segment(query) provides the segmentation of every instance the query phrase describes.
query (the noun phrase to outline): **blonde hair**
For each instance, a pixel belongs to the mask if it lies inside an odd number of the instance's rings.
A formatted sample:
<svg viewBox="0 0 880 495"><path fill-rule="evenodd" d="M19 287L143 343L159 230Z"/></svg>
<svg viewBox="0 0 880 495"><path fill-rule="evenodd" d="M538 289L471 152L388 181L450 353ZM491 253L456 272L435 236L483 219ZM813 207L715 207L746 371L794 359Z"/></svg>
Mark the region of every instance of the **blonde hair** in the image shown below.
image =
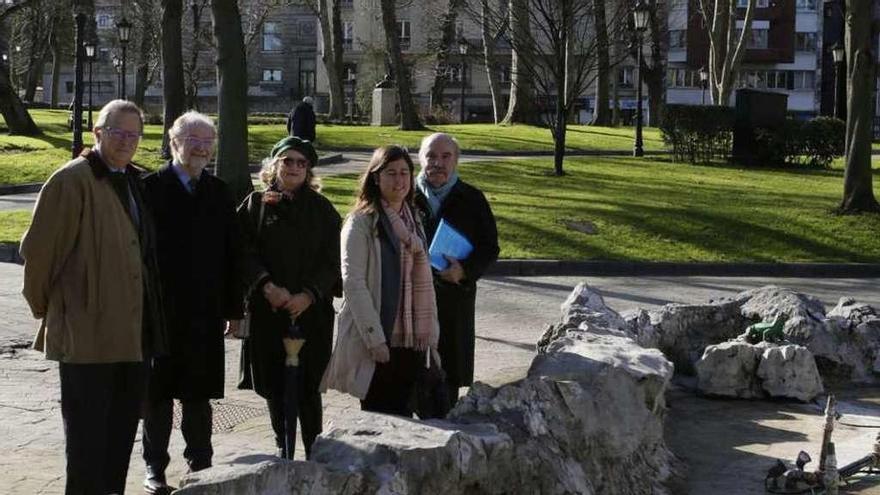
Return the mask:
<svg viewBox="0 0 880 495"><path fill-rule="evenodd" d="M280 155L272 159L268 157L263 159L261 169L259 173L259 177L262 183L268 188L275 184L277 177L278 165L285 155ZM317 192L321 191L321 183L320 178L313 173L313 167L308 165L304 185Z"/></svg>

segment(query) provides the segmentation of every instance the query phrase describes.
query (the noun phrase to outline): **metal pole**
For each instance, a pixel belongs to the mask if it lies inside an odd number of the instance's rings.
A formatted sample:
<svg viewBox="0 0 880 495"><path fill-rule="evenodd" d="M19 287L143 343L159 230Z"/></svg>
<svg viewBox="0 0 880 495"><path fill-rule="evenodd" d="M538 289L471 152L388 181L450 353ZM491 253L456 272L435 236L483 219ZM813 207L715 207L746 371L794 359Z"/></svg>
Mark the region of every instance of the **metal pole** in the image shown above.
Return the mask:
<svg viewBox="0 0 880 495"><path fill-rule="evenodd" d="M636 96L637 100L636 121L636 129L635 142L633 152L633 157L642 157L644 154L642 132L642 120L643 116L642 103L642 76L641 72L642 60L642 36L639 32L638 37L637 62L638 77L637 75L637 92Z"/></svg>
<svg viewBox="0 0 880 495"><path fill-rule="evenodd" d="M73 114L73 121L72 158L78 157L81 152L83 147L82 130L82 109L83 87L83 61L85 49L83 44L85 29L86 14L80 11L75 14L75 66L74 89Z"/></svg>
<svg viewBox="0 0 880 495"><path fill-rule="evenodd" d="M846 92L843 71L844 62L835 62L835 97L834 116L839 119L846 121Z"/></svg>
<svg viewBox="0 0 880 495"><path fill-rule="evenodd" d="M122 43L122 53L121 76L121 99L127 99L126 90L126 61L127 47L127 43Z"/></svg>
<svg viewBox="0 0 880 495"><path fill-rule="evenodd" d="M466 63L463 55L462 57L461 74L460 105L460 123L465 123L465 94L466 72Z"/></svg>
<svg viewBox="0 0 880 495"><path fill-rule="evenodd" d="M93 95L92 62L92 56L89 60L89 99L88 122L88 128L91 130L93 127L92 111L93 105Z"/></svg>
<svg viewBox="0 0 880 495"><path fill-rule="evenodd" d="M706 81L701 81L701 104L705 106L705 99L706 85Z"/></svg>

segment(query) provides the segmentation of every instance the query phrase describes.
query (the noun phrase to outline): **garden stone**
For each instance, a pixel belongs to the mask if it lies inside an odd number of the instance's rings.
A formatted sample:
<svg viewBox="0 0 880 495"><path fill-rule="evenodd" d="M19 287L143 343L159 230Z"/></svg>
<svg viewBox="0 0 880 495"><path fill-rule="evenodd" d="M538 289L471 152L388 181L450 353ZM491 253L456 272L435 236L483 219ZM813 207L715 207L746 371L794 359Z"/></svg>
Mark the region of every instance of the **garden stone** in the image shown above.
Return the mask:
<svg viewBox="0 0 880 495"><path fill-rule="evenodd" d="M274 459L251 464L217 465L208 469L186 474L181 481L181 487L173 493L184 495L351 495L364 493L367 488L362 475L358 472L332 471L319 463Z"/></svg>
<svg viewBox="0 0 880 495"><path fill-rule="evenodd" d="M813 356L805 347L793 344L785 345L775 345L763 343L756 347L764 347L757 370L757 377L764 391L772 397L780 397L793 398L803 401L811 400L823 392L823 385Z"/></svg>
<svg viewBox="0 0 880 495"><path fill-rule="evenodd" d="M743 398L760 398L764 397L763 389L757 379L756 373L763 348L741 341L731 341L706 347L702 357L695 365L698 379L698 389L708 395Z"/></svg>

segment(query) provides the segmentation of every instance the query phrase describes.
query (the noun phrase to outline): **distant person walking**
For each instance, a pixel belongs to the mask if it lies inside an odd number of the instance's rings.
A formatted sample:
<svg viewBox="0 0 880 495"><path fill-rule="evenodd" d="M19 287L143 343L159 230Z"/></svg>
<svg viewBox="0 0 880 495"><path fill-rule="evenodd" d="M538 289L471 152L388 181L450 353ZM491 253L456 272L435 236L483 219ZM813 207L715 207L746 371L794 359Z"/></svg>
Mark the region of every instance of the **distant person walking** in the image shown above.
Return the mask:
<svg viewBox="0 0 880 495"><path fill-rule="evenodd" d="M449 134L435 133L423 138L419 151L421 170L416 179L417 189L415 203L425 219L426 230L430 244L436 234L439 223L443 220L467 238L474 248L466 259L449 259L449 266L441 271L433 270L440 329L439 350L443 367L446 372L450 400L454 404L458 397L459 388L473 384L474 364L476 283L497 258L499 251L495 219L486 198L480 190L460 180L457 170L460 151L457 141Z"/></svg>
<svg viewBox="0 0 880 495"><path fill-rule="evenodd" d="M131 164L143 131L143 116L136 104L115 99L103 107L93 130L96 146L56 171L43 186L36 204L32 222L21 243L21 254L25 262L23 293L35 317L43 320L33 347L45 352L47 359L59 361L61 407L66 443L66 495L124 493L128 467L146 386L146 362L167 349L155 253L155 235L151 216L145 204L139 176L141 171Z"/></svg>
<svg viewBox="0 0 880 495"><path fill-rule="evenodd" d="M287 126L288 134L313 143L316 138L316 117L313 106L314 102L312 97L306 96L292 111L289 116L287 122Z"/></svg>
<svg viewBox="0 0 880 495"><path fill-rule="evenodd" d="M191 473L212 466L212 411L209 400L224 397L224 327L231 332L242 317L241 246L234 206L225 182L204 170L214 154L216 130L209 117L193 111L180 115L168 132L173 159L144 179L147 201L156 219L159 266L162 274L164 305L169 331L169 356L155 358L151 367L143 427L143 456L146 466L144 489L149 494L164 494L172 492L166 481L165 471L170 461L168 448L172 425L173 399L180 400L182 416L181 428L186 444L183 454Z"/></svg>

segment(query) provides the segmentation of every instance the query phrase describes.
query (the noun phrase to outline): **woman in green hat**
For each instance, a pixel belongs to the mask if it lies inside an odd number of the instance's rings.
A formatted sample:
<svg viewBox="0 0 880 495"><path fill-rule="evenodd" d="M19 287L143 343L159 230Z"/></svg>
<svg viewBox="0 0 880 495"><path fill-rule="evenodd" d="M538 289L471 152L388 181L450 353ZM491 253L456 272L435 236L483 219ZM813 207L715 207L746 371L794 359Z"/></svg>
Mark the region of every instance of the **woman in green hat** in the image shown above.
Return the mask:
<svg viewBox="0 0 880 495"><path fill-rule="evenodd" d="M288 440L297 427L294 419L285 429L285 410L294 412L299 418L306 455L310 455L312 444L322 429L322 404L318 387L331 353L334 316L333 297L340 295L340 216L327 198L320 194L318 182L312 171L318 157L310 142L294 137L286 137L278 142L264 161L260 177L267 189L263 192L252 192L238 208L245 248L245 280L250 318L250 332L243 342L239 388L252 389L266 399L280 457L293 458L293 444ZM284 379L291 376L285 365L289 353L293 354L293 363L298 364L294 393ZM284 350L294 339L305 341L299 352Z"/></svg>

